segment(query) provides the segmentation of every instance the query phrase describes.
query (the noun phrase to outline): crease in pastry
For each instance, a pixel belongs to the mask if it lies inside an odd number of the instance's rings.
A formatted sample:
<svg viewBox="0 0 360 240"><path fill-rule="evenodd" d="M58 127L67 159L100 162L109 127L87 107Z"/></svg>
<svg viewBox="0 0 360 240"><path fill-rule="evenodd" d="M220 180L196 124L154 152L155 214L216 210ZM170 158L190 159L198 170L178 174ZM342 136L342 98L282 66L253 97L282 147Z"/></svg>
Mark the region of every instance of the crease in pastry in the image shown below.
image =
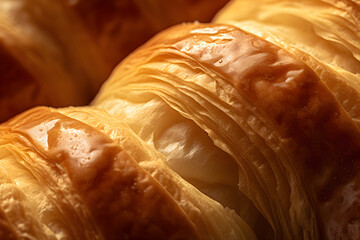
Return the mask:
<svg viewBox="0 0 360 240"><path fill-rule="evenodd" d="M206 239L256 239L255 235L246 223L234 211L224 207L202 194L183 179L177 174L169 168L163 155L145 143L130 129L126 123L115 118L105 112L95 108L84 107L80 112L78 108L71 108L59 109L62 113L82 121L100 130L108 135L126 149L130 151L129 154L137 160L142 168L151 174L154 178L158 180L195 224L202 236ZM109 118L112 121L104 121Z"/></svg>
<svg viewBox="0 0 360 240"><path fill-rule="evenodd" d="M0 126L0 191L6 193L0 205L0 234L13 238L29 234L36 238L82 238L86 236L110 239L120 235L134 239L146 237L166 238L172 236L193 239L334 239L359 239L360 213L359 208L360 160L358 56L358 7L354 1L265 1L253 1L260 4L258 10L253 4L237 13L237 8L246 2L233 1L215 20L226 24L183 24L164 31L134 52L117 67L90 107L61 109L37 108L29 111ZM88 222L94 224L93 233L79 231ZM79 219L76 226L61 226L74 216ZM299 6L316 13L310 16L299 13ZM319 39L320 48L308 44ZM329 32L325 29L330 23L335 25ZM37 184L38 188L30 189L28 183ZM57 210L43 208L55 206Z"/></svg>
<svg viewBox="0 0 360 240"><path fill-rule="evenodd" d="M356 238L356 234L349 228L354 228L352 218L356 218L357 212L349 213L348 209L357 205L356 189L346 195L351 202L346 205L350 208L335 209L345 189L349 190L358 177L356 173L358 158L357 151L358 128L348 113L319 78L326 76L314 71L296 55L256 36L229 25L213 25L189 24L175 27L158 35L126 59L114 72L93 103L97 107L105 110L128 123L140 137L160 150L166 156L166 148L162 149L155 139L159 132L165 132L169 126L164 124L166 117L172 119L173 110L183 117L182 122L190 120L207 134L214 144L232 157L239 167L239 190L249 198L273 229L276 238L297 239L327 237L338 234ZM192 136L186 135L184 130L177 130L173 137L166 136L168 147L183 141L191 140ZM189 157L198 171L203 173L202 159L191 158L191 150L181 149L178 159ZM153 102L156 98L161 99L167 108ZM338 145L339 138L345 143ZM203 140L196 138L203 145Z"/></svg>
<svg viewBox="0 0 360 240"><path fill-rule="evenodd" d="M15 225L19 235L28 234L35 239L60 239L64 238L81 239L111 239L116 238L149 239L256 239L252 231L243 220L232 211L224 208L219 204L203 195L167 167L162 160L155 160L163 156L146 146L125 124L115 122L108 124L112 117L105 112L90 108L51 109L47 108L34 108L1 125L2 139L0 168L13 179L12 188L22 193L21 207L31 205L32 215L24 219L16 218L14 210L1 206L7 220L5 229L11 229L11 225ZM36 232L20 228L27 220L36 222L40 229ZM12 194L6 199L13 199ZM74 224L68 224L74 220Z"/></svg>
<svg viewBox="0 0 360 240"><path fill-rule="evenodd" d="M233 0L215 16L214 22L231 24L252 33L275 44L297 56L316 72L324 83L332 92L343 106L349 113L359 127L359 85L360 81L359 77L360 61L359 55L360 49L359 40L359 32L360 25L359 14L360 4L356 1L336 1L330 0L300 1L290 1L286 0L272 1L263 0L251 1L241 1ZM307 11L310 14L302 14Z"/></svg>

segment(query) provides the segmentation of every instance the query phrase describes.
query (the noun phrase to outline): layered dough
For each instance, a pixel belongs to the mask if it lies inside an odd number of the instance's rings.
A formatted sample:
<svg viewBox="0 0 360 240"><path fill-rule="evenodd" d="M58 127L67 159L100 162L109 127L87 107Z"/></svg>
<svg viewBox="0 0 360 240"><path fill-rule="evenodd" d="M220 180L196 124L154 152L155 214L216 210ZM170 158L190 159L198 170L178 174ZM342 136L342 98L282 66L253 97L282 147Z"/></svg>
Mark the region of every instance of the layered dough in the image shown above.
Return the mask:
<svg viewBox="0 0 360 240"><path fill-rule="evenodd" d="M275 1L261 0L251 1L233 0L215 16L214 22L233 25L269 41L294 54L304 62L317 73L325 84L332 92L359 126L360 106L359 98L360 86L360 44L358 40L360 36L359 2L348 0L337 1L331 0L306 0L302 1L280 0Z"/></svg>
<svg viewBox="0 0 360 240"><path fill-rule="evenodd" d="M282 0L233 0L215 16L214 22L221 23L230 23L279 45L289 45L298 48L324 62L358 75L360 70L359 64L360 58L359 40L360 35L359 2L351 0L304 0L300 1Z"/></svg>
<svg viewBox="0 0 360 240"><path fill-rule="evenodd" d="M261 238L272 236L281 239L309 239L330 238L334 236L346 236L352 239L357 239L357 211L352 210L359 202L357 190L351 186L357 185L359 129L356 124L337 97L346 97L340 91L335 95L320 78L327 75L336 80L340 74L330 70L321 75L315 72L297 56L256 36L227 25L202 25L190 24L173 28L157 36L128 58L117 68L96 99L93 104L126 121L138 135L166 155L169 166L201 190L224 204L230 204L220 198L226 194L225 187L216 190L217 183L231 188L238 184L240 193L231 190L231 199L236 199L234 209L253 209L247 212L241 210L237 213L246 220L258 215L255 220L247 221ZM185 168L191 162L192 170L183 172L181 168ZM238 174L236 182L233 163L236 163ZM216 146L218 150L209 144L209 138ZM204 139L200 129L209 136ZM188 143L190 147L181 144Z"/></svg>
<svg viewBox="0 0 360 240"><path fill-rule="evenodd" d="M161 155L142 142L125 124L113 119L108 113L90 108L78 109L74 108L57 110L46 108L36 108L26 112L1 126L2 135L0 152L1 160L1 219L0 231L3 238L10 239L148 239L256 239L254 234L245 222L230 209L224 209L221 205L202 194L165 165Z"/></svg>
<svg viewBox="0 0 360 240"><path fill-rule="evenodd" d="M360 169L359 90L357 30L357 8L352 1L301 1L307 9L322 10L311 16L301 15L297 9L299 3L291 1L258 1L261 13L254 8L242 9L242 15L238 19L236 9L243 3L235 1L216 17L217 24L188 23L173 27L157 35L125 59L114 71L90 106L55 109L43 107L30 110L0 125L0 238L13 239L289 239L360 239L359 204ZM294 27L299 24L314 31L303 32ZM334 29L325 32L330 23L338 23ZM320 48L310 44L314 39L319 40ZM278 21L285 14L288 22ZM350 21L349 28L338 29Z"/></svg>

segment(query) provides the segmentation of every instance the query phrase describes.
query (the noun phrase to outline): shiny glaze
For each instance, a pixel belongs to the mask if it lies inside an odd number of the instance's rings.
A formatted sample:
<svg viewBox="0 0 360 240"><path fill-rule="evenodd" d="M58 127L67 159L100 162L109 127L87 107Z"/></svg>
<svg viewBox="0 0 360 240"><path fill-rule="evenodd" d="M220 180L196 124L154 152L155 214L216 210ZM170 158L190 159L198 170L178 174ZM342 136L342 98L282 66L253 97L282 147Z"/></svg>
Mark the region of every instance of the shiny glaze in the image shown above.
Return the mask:
<svg viewBox="0 0 360 240"><path fill-rule="evenodd" d="M340 105L314 72L310 68L288 52L260 38L236 28L225 25L190 24L175 27L164 33L159 35L147 44L147 47L172 47L192 58L208 68L216 72L235 87L242 96L269 120L268 124L275 129L284 144L290 151L293 163L301 180L310 191L309 199L317 210L320 229L323 238L330 239L360 239L360 201L359 196L360 176L359 172L360 164L360 137L359 130L347 113ZM295 145L290 144L295 141Z"/></svg>
<svg viewBox="0 0 360 240"><path fill-rule="evenodd" d="M59 113L52 109L40 107L30 110L3 124L2 131L7 131L25 138L24 143L40 153L51 167L65 173L71 181L71 186L85 204L105 239L167 239L171 238L192 239L199 239L192 224L168 194L148 173L141 169L135 161L106 135L83 123Z"/></svg>

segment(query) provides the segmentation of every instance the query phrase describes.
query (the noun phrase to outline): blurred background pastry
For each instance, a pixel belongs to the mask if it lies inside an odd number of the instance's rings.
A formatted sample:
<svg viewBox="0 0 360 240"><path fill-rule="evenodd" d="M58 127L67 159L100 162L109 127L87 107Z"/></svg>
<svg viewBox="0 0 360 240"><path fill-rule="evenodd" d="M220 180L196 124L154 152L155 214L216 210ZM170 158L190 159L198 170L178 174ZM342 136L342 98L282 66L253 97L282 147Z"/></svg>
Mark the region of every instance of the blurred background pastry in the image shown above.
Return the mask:
<svg viewBox="0 0 360 240"><path fill-rule="evenodd" d="M95 0L87 1L76 1L58 0L54 1L38 0L2 0L0 4L0 71L1 75L0 102L0 122L4 121L18 113L33 106L42 105L59 107L63 106L88 104L93 98L114 67L126 56L138 46L159 31L172 25L186 21L210 21L216 12L225 4L226 0L216 1L207 1L203 0L195 1L138 1L134 0L118 1L114 0L106 1Z"/></svg>

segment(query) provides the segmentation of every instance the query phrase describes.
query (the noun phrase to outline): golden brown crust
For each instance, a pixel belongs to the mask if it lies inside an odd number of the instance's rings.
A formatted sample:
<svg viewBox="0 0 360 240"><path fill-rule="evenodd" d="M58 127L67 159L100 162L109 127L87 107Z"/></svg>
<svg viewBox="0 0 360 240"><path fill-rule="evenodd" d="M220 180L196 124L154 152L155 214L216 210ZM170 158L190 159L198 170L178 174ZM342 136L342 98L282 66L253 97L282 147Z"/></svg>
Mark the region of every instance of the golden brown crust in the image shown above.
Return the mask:
<svg viewBox="0 0 360 240"><path fill-rule="evenodd" d="M60 175L51 177L59 179L64 177L70 179L72 189L79 197L89 211L92 219L97 225L103 237L107 239L199 239L194 226L167 192L122 149L109 138L97 130L83 123L47 108L35 108L24 113L4 124L1 129L3 134L9 134L21 141L25 145L37 151L41 155L48 166L56 171Z"/></svg>
<svg viewBox="0 0 360 240"><path fill-rule="evenodd" d="M207 33L206 27L191 31L201 33L195 40L183 41L176 45L178 49L218 72L234 85L252 104L274 121L273 123L282 137L294 140L297 145L293 153L295 165L302 180L311 190L312 196L319 210L319 218L324 235L342 236L344 233L352 238L349 228L360 224L357 220L360 216L360 211L354 209L359 203L358 190L348 190L347 195L343 195L342 189L351 187L354 182L359 183L360 153L360 145L359 130L334 97L310 68L280 48L256 37L231 28L215 27L211 29L217 33ZM339 201L352 201L350 209L337 208ZM339 221L335 229L327 229L334 227L331 221ZM218 55L210 55L203 56L208 52L214 52ZM235 51L239 48L243 51Z"/></svg>
<svg viewBox="0 0 360 240"><path fill-rule="evenodd" d="M215 72L225 80L232 84L236 90L268 120L267 124L271 126L282 141L282 147L286 148L291 160L292 171L301 178L308 199L313 205L317 212L321 235L326 238L333 236L340 237L347 237L354 239L359 237L357 230L360 225L360 212L357 207L360 203L358 186L360 182L360 137L359 130L348 114L321 81L317 75L305 64L288 52L258 37L233 27L225 25L210 25L190 24L175 27L160 34L141 48L138 53L146 49L175 49L184 54L184 58L190 57L200 64ZM132 59L137 59L135 53Z"/></svg>
<svg viewBox="0 0 360 240"><path fill-rule="evenodd" d="M137 51L120 66L123 75L133 66L142 64L142 50L150 50L146 53L156 58L152 51L162 50L162 56L170 55L196 62L191 68L199 67L216 76L211 84L222 84L226 82L236 94L231 95L233 102L246 104L253 107L245 110L256 112L251 117L259 117L264 123L262 127L270 127L279 143L275 150L264 157L281 153L287 157L274 156L267 161L277 161L285 180L289 181L285 187L298 189L286 189L282 192L297 197L300 203L298 211L311 211L316 215L315 224L310 226L319 227L320 237L325 239L338 238L358 239L360 224L360 193L358 187L360 183L360 130L348 113L316 73L312 69L293 54L256 36L229 25L205 24L186 24L172 28L160 34ZM45 163L59 174L51 177L65 177L69 179L71 187L89 212L92 220L97 224L102 236L106 238L156 239L183 238L199 238L196 227L159 182L145 170L123 149L106 135L84 123L47 108L35 108L2 125L0 129L9 139L15 138L19 145L34 149L43 159ZM274 229L281 225L282 217L296 221L294 228L291 222L283 235L301 238L319 236L317 230L307 232L300 229L308 219L301 219L297 225L297 215L292 212L282 215L282 209L272 209L276 205L268 202L277 200L263 199L275 213L266 216L268 221L272 217L279 218L270 223ZM166 91L159 84L158 89L144 89L152 93ZM220 111L214 111L210 114L219 113L218 118L231 118ZM230 119L237 124L240 132L242 126L237 119ZM218 107L210 104L198 107L205 112L207 106ZM262 144L267 144L265 139L265 143L253 142L260 150ZM7 212L0 211L0 218L5 219ZM6 227L7 234L10 238L12 229ZM0 222L0 229L7 224L1 224L6 220ZM171 82L163 78L165 85ZM269 180L266 184L277 185ZM312 214L305 214L300 216L304 218ZM219 93L214 90L212 97ZM129 84L136 85L135 80ZM249 134L259 134L255 131ZM129 70L135 75L136 71Z"/></svg>
<svg viewBox="0 0 360 240"><path fill-rule="evenodd" d="M83 122L97 129L107 135L124 149L132 158L138 162L140 166L159 182L162 186L172 197L195 225L197 230L203 239L256 239L255 235L247 224L233 211L220 205L219 203L209 198L182 178L167 165L164 156L141 140L135 134L123 120L112 116L106 112L93 107L84 107L82 108L65 108L58 110L65 115Z"/></svg>

